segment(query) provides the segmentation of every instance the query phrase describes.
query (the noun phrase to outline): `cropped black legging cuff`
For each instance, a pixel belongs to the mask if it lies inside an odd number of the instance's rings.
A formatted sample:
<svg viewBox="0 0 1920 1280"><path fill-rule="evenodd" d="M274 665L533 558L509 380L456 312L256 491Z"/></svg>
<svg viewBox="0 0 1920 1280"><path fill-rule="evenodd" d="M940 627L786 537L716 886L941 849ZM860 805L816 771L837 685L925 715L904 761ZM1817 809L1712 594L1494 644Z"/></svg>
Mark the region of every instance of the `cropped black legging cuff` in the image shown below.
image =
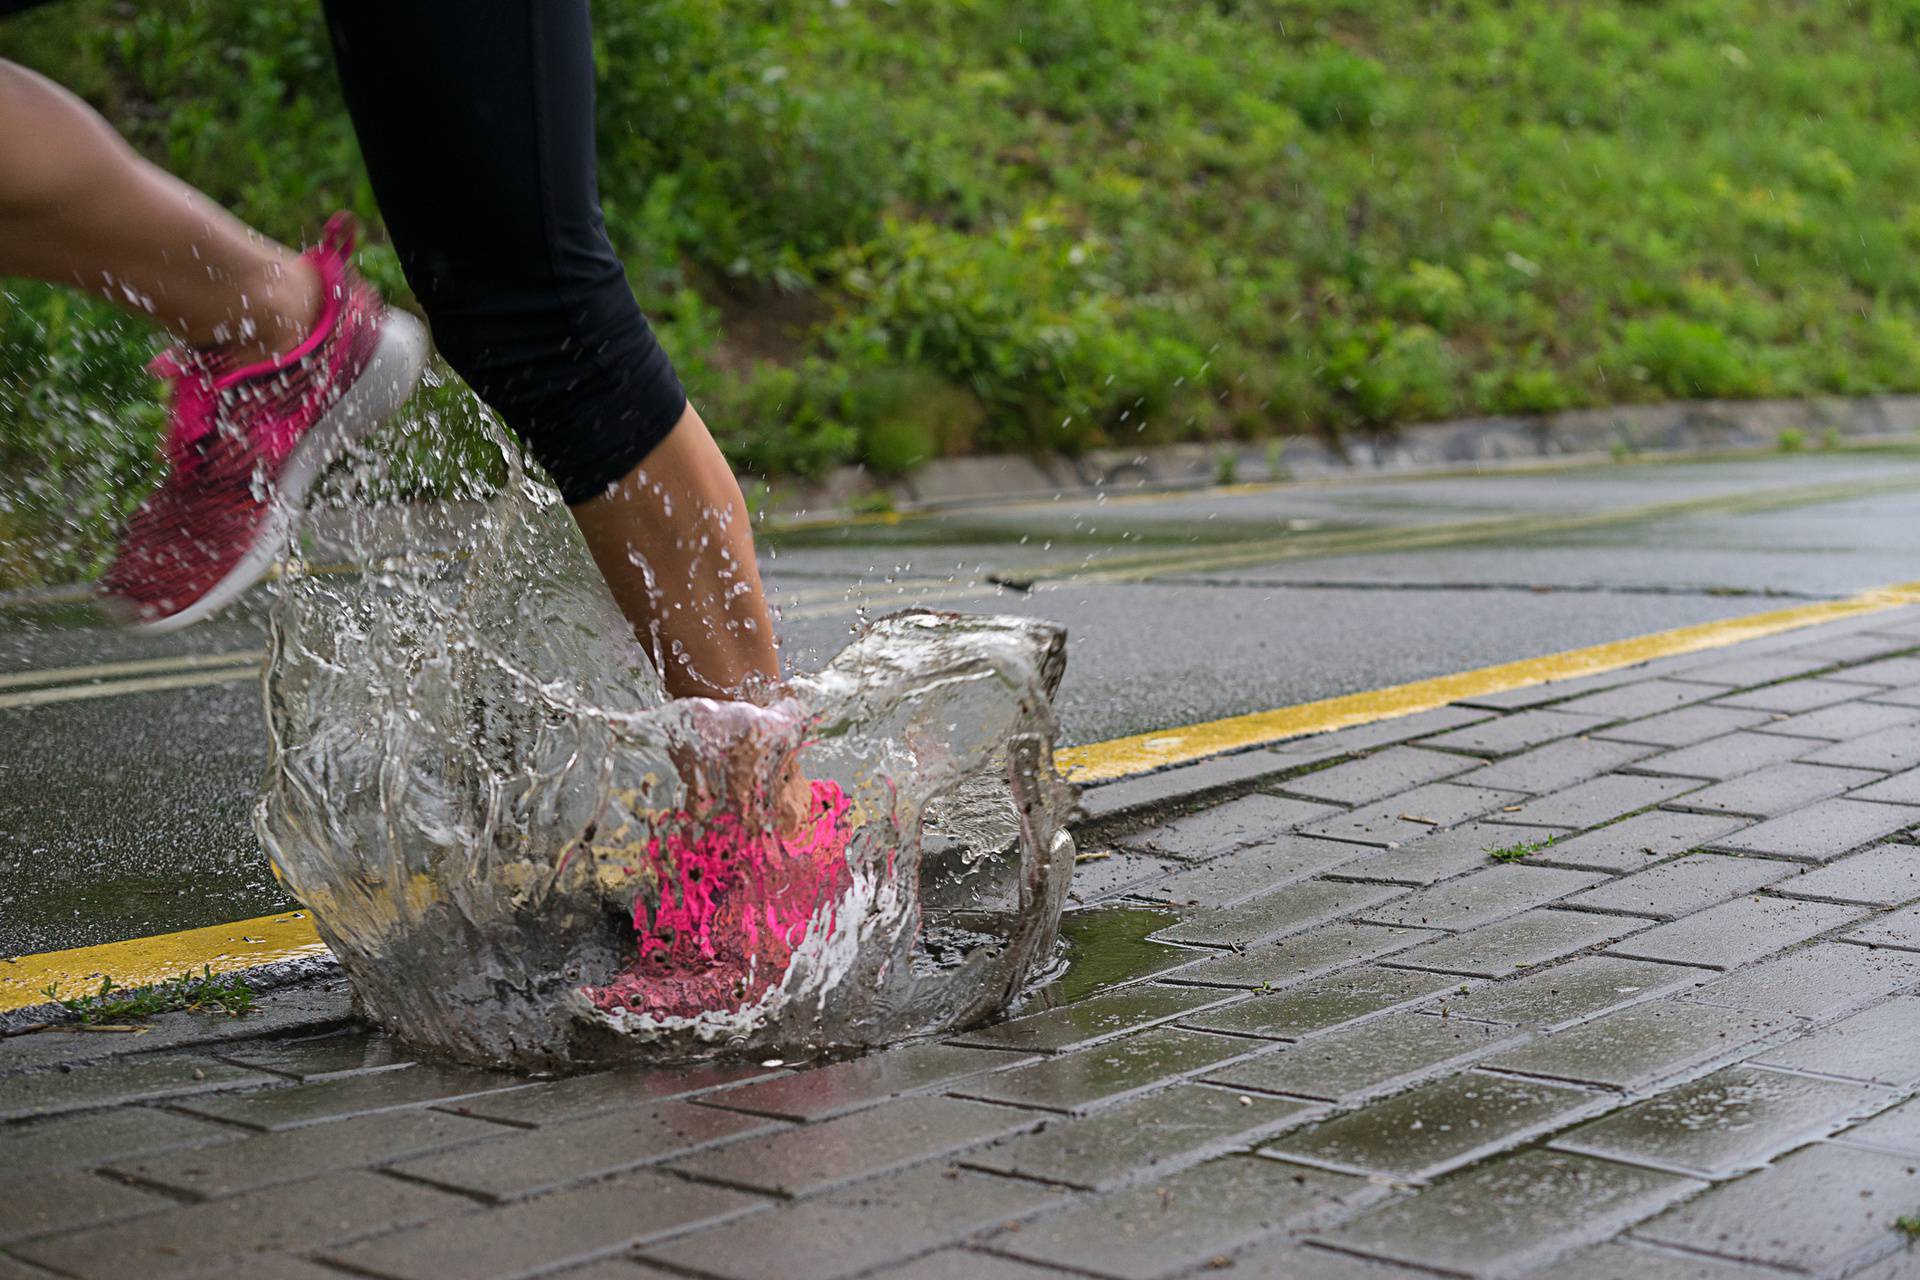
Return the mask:
<svg viewBox="0 0 1920 1280"><path fill-rule="evenodd" d="M595 496L633 468L667 435L686 409L686 393L637 305L605 231L597 193L591 32L587 0L326 0L325 9L346 100L388 231L444 357L523 439L572 505Z"/></svg>

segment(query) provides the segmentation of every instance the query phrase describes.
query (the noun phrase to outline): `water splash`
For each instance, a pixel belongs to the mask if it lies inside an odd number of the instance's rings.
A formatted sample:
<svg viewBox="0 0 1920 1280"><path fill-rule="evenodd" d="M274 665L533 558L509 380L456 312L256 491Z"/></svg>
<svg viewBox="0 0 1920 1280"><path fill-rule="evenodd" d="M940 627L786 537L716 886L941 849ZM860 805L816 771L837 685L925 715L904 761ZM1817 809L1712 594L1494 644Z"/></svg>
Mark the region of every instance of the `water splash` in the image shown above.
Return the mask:
<svg viewBox="0 0 1920 1280"><path fill-rule="evenodd" d="M735 1052L797 1056L939 1032L989 1016L1051 963L1074 848L1062 825L1071 795L1052 767L1052 697L1064 668L1064 632L1041 622L912 611L874 622L820 672L797 677L774 706L667 699L554 493L525 476L499 439L506 480L434 508L373 500L386 478L366 459L348 471L317 520L320 542L286 574L274 607L267 693L272 755L256 825L275 869L351 974L366 1013L421 1048L467 1061L547 1070ZM712 842L772 851L720 886L731 937L702 999L664 998L646 967L645 929L673 937L706 892L696 852ZM824 855L788 846L758 817L781 772L796 758L824 804L844 796L844 856L835 846L797 897L791 859ZM702 806L687 776L715 797ZM755 743L743 772L736 747ZM741 919L768 925L740 935Z"/></svg>

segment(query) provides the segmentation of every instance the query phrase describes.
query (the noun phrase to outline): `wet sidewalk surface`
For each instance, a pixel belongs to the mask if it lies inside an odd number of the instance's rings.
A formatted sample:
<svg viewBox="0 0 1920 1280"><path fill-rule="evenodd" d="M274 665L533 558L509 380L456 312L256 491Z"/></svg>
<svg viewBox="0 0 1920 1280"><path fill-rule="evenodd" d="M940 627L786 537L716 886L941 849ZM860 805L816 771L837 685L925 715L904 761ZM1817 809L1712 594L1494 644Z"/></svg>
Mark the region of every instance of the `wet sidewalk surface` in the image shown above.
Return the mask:
<svg viewBox="0 0 1920 1280"><path fill-rule="evenodd" d="M1788 1274L1894 1280L1920 1270L1920 822L1920 608L1449 706L1094 792L1071 916L1076 965L1034 1012L973 1032L815 1069L767 1063L532 1081L423 1064L349 1019L339 980L276 992L240 1021L169 1014L144 1034L55 1030L0 1041L0 1277L495 1277L981 1280L1226 1274L1323 1280L1546 1276L1562 1280L1759 1280ZM1181 792L1212 785L1243 793L1206 805ZM1125 815L1153 801L1180 815L1150 822Z"/></svg>

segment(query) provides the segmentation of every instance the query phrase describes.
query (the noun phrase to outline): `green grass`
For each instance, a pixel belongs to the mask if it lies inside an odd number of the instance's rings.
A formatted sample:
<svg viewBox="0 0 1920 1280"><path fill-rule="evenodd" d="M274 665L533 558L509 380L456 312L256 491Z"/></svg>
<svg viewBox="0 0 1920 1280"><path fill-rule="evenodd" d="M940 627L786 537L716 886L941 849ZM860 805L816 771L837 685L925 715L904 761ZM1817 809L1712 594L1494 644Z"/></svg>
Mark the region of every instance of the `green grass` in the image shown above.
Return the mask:
<svg viewBox="0 0 1920 1280"><path fill-rule="evenodd" d="M1893 1222L1893 1228L1911 1240L1920 1240L1920 1215L1908 1214L1896 1218Z"/></svg>
<svg viewBox="0 0 1920 1280"><path fill-rule="evenodd" d="M1487 851L1489 857L1493 862L1504 863L1517 862L1545 849L1553 843L1553 838L1535 841L1519 843Z"/></svg>
<svg viewBox="0 0 1920 1280"><path fill-rule="evenodd" d="M234 1016L245 1014L252 1008L254 992L238 977L214 977L208 965L199 976L187 971L175 978L149 986L134 988L116 987L111 978L103 978L99 991L76 997L63 997L55 984L45 988L44 995L88 1024L119 1023L172 1011L213 1012Z"/></svg>
<svg viewBox="0 0 1920 1280"><path fill-rule="evenodd" d="M919 0L845 6L797 0L604 0L597 4L602 176L609 230L655 323L734 460L760 476L804 475L852 459L894 474L938 454L1368 431L1456 413L1527 413L1624 401L1920 390L1920 4L1920 0L1303 0L1275 6L1236 0ZM144 150L276 237L306 239L333 206L354 208L375 230L364 268L403 303L408 299L357 158L312 0L265 6L234 0L70 1L0 25L0 51L55 76L97 104ZM106 530L152 474L157 415L141 368L151 337L98 302L23 284L0 300L0 575L13 582L88 573ZM431 403L456 433L472 412L449 385Z"/></svg>

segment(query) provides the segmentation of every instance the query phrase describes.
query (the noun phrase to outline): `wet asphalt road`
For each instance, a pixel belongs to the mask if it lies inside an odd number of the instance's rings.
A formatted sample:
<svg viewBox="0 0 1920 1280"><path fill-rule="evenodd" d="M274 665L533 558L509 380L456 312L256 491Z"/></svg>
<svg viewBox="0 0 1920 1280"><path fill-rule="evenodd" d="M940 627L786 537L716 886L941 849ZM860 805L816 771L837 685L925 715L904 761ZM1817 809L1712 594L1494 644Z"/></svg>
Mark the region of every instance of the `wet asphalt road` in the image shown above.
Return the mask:
<svg viewBox="0 0 1920 1280"><path fill-rule="evenodd" d="M1037 615L1065 622L1073 635L1061 709L1066 740L1080 743L1334 695L1920 578L1920 448L1727 461L1592 467L1559 472L1351 482L1022 505L779 535L764 548L791 664L810 667L838 649L858 620L909 603ZM255 915L283 905L247 825L265 750L257 675L249 665L263 643L260 601L177 637L147 638L112 629L83 605L0 604L0 956L77 945Z"/></svg>

